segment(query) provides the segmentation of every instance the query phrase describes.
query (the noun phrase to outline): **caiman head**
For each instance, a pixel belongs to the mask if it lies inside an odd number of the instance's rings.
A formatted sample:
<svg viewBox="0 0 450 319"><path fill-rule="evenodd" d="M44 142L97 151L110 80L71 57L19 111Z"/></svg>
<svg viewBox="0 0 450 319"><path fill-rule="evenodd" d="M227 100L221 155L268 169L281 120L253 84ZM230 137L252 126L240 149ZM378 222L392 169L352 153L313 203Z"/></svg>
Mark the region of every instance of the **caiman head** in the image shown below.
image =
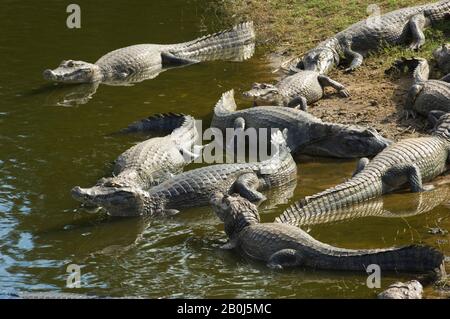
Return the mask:
<svg viewBox="0 0 450 319"><path fill-rule="evenodd" d="M247 226L259 223L260 221L259 213L256 205L236 194L231 195L219 193L214 193L210 199L210 203L215 213L224 224L227 235L231 238Z"/></svg>
<svg viewBox="0 0 450 319"><path fill-rule="evenodd" d="M433 52L433 55L438 64L440 69L445 73L450 73L450 43L446 44L444 44Z"/></svg>
<svg viewBox="0 0 450 319"><path fill-rule="evenodd" d="M339 55L330 48L328 47L320 47L311 50L306 53L296 67L297 69L302 70L314 71L322 74L327 73L329 69L331 69L334 65L339 63Z"/></svg>
<svg viewBox="0 0 450 319"><path fill-rule="evenodd" d="M375 130L371 128L367 128L356 126L350 126L333 124L328 126L322 124L311 124L311 131L313 135L307 145L299 146L302 153L319 156L346 158L355 158L376 155L393 142L383 137Z"/></svg>
<svg viewBox="0 0 450 319"><path fill-rule="evenodd" d="M66 60L68 61L62 61L60 65L54 70L48 69L43 72L43 76L45 80L64 83L90 83L100 81L102 78L102 73L100 67L94 64L82 61Z"/></svg>
<svg viewBox="0 0 450 319"><path fill-rule="evenodd" d="M89 188L82 188L78 186L74 187L71 192L73 198L87 205L101 207L107 210L108 214L112 216L137 216L142 214L144 207L144 194L138 189L130 187L115 187L99 185Z"/></svg>
<svg viewBox="0 0 450 319"><path fill-rule="evenodd" d="M249 100L253 100L256 105L278 105L281 99L281 96L278 89L275 85L264 83L252 83L252 89L242 93L243 97Z"/></svg>

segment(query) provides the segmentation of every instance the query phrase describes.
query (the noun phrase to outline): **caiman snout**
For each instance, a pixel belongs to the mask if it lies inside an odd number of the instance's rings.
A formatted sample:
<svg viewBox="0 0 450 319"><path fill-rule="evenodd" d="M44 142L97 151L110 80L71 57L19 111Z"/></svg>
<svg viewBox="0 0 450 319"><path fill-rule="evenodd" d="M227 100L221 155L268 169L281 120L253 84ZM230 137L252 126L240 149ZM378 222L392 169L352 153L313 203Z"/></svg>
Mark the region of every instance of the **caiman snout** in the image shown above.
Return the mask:
<svg viewBox="0 0 450 319"><path fill-rule="evenodd" d="M82 188L77 186L72 189L71 193L73 198L85 204L101 207L107 210L110 215L117 216L134 216L139 215L142 204L140 193L136 189L124 187L123 188L96 186L89 188Z"/></svg>
<svg viewBox="0 0 450 319"><path fill-rule="evenodd" d="M55 73L50 69L48 69L43 72L43 76L45 80L53 81L57 79L57 77Z"/></svg>

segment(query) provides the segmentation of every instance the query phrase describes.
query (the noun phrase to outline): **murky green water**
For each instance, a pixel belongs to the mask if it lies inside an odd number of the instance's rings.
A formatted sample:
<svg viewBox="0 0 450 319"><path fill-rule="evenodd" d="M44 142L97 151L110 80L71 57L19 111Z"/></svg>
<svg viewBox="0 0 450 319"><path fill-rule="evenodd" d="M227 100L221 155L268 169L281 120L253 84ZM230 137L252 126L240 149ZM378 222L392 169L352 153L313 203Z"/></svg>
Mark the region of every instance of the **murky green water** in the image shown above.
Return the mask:
<svg viewBox="0 0 450 319"><path fill-rule="evenodd" d="M66 288L66 266L74 263L82 266L82 288L76 292L116 296L133 295L155 297L373 297L375 292L366 287L366 277L362 274L296 270L276 272L219 249L225 238L220 224L208 207L189 210L176 217L159 220L137 218L115 219L83 211L71 197L69 191L74 185L89 186L101 177L111 173L113 159L139 140L138 136L111 135L131 122L154 113L171 111L189 113L208 122L213 107L222 92L232 88L243 90L253 81L271 80L273 74L261 51L245 63L211 62L165 72L155 79L127 87L100 86L94 94L82 104L73 106L71 101L80 89L76 87L57 87L42 80L40 72L49 67L55 67L61 60L71 58L93 61L110 50L137 43L174 43L192 39L209 31L217 31L218 16L205 17L204 10L207 1L194 0L148 1L76 1L82 7L82 29L70 30L65 27L67 1L21 1L3 0L0 7L0 290L39 290L74 291ZM422 215L394 218L369 217L351 221L311 227L310 232L319 239L331 244L347 247L369 248L425 242L450 253L449 235L431 235L428 226L450 229L449 210L444 204ZM307 160L299 163L298 183L290 202L339 182L350 175L355 162ZM264 221L272 221L288 203L281 200L264 204L261 210ZM416 196L398 194L387 197L392 208L409 210ZM382 285L410 277L385 274Z"/></svg>

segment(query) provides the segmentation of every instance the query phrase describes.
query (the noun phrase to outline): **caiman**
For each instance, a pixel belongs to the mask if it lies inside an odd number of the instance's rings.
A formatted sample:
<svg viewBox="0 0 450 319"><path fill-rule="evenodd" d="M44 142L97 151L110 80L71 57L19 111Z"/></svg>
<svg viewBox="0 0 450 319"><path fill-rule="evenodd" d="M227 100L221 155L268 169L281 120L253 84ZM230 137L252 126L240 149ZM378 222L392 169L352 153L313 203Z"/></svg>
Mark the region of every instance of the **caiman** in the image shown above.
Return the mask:
<svg viewBox="0 0 450 319"><path fill-rule="evenodd" d="M414 81L408 93L404 110L404 117L414 117L418 114L426 116L432 111L450 112L450 74L439 80L430 80L429 78L430 68L427 60L422 58L415 58L411 59L404 59L403 62L409 69L413 69L413 75ZM396 63L402 63L401 61Z"/></svg>
<svg viewBox="0 0 450 319"><path fill-rule="evenodd" d="M72 60L65 60L54 70L45 70L43 74L44 78L50 81L67 83L118 82L126 80L137 82L155 77L161 72L168 68L196 63L209 60L234 58L234 51L247 50L253 51L255 34L252 22L244 22L231 29L202 37L192 41L176 44L139 44L115 50L105 55L94 63ZM244 52L243 59L247 58L252 55Z"/></svg>
<svg viewBox="0 0 450 319"><path fill-rule="evenodd" d="M384 150L370 161L366 157L359 160L354 176L347 181L317 194L307 197L295 203L285 210L275 221L295 225L300 225L306 216L326 214L331 210L336 210L353 204L360 203L387 193L407 187L413 192L421 192L431 187L424 187L423 183L430 181L447 170L450 146L450 114L446 114L440 117L431 136L400 140ZM315 217L307 217L312 219Z"/></svg>
<svg viewBox="0 0 450 319"><path fill-rule="evenodd" d="M410 48L416 50L423 46L425 42L424 29L428 26L432 26L440 22L450 18L450 0L439 1L439 2L416 6L403 8L380 16L372 16L353 25L320 43L317 47L307 52L302 59L297 65L297 69L309 70L326 74L332 67L340 64L342 55L351 60L350 66L345 71L352 71L359 67L363 62L364 57L371 52L377 51L388 46L399 45L412 41Z"/></svg>
<svg viewBox="0 0 450 319"><path fill-rule="evenodd" d="M416 280L412 280L404 283L402 282L397 282L391 285L385 290L376 296L379 299L422 299L423 290L423 286L420 282Z"/></svg>
<svg viewBox="0 0 450 319"><path fill-rule="evenodd" d="M244 92L243 95L245 98L253 100L254 106L263 105L275 105L298 108L304 111L306 111L309 104L316 102L324 97L324 88L328 86L332 87L343 97L349 97L350 95L347 89L343 85L338 82L333 80L327 76L314 71L301 71L297 73L286 77L276 84L258 83L254 83L251 90Z"/></svg>
<svg viewBox="0 0 450 319"><path fill-rule="evenodd" d="M251 128L260 129L288 129L287 144L293 153L327 157L350 158L375 155L388 146L391 142L372 129L353 125L346 125L324 122L310 114L298 109L275 106L262 106L236 111L237 107L234 98L234 91L232 90L223 94L215 107L211 127L219 129L225 132L227 128L241 129L243 130Z"/></svg>
<svg viewBox="0 0 450 319"><path fill-rule="evenodd" d="M433 53L434 58L436 61L441 71L445 74L449 74L450 72L450 43L447 43L436 49Z"/></svg>
<svg viewBox="0 0 450 319"><path fill-rule="evenodd" d="M195 169L176 175L170 179L146 191L131 187L110 188L99 192L93 192L89 189L84 189L77 187L73 189L72 193L75 198L86 203L103 207L113 216L170 215L178 213L181 208L195 207L207 205L212 194L218 191L225 193L236 192L253 201L263 201L266 197L259 191L286 184L296 178L297 167L288 149L282 132L278 131L272 135L271 143L276 151L269 159L258 162L223 164L212 165Z"/></svg>
<svg viewBox="0 0 450 319"><path fill-rule="evenodd" d="M372 264L376 264L384 271L436 273L441 274L445 271L443 266L444 254L431 247L418 245L414 245L398 248L376 249L348 249L334 247L316 240L300 228L288 224L276 223L260 223L260 218L257 207L252 203L237 195L225 195L217 193L212 196L210 201L215 213L224 223L225 231L230 241L222 247L226 249L236 248L246 257L264 262L271 268L280 269L290 267L296 267L332 270L366 271L367 267Z"/></svg>
<svg viewBox="0 0 450 319"><path fill-rule="evenodd" d="M174 129L172 133L166 136L151 138L132 147L120 155L115 162L114 176L100 179L95 186L88 189L90 194L94 197L96 193L102 194L108 189L127 188L148 189L181 172L186 165L190 163L193 159L190 152L198 138L198 132L195 123L195 119L190 116L170 113L168 114L159 114L131 124L124 132L164 131Z"/></svg>

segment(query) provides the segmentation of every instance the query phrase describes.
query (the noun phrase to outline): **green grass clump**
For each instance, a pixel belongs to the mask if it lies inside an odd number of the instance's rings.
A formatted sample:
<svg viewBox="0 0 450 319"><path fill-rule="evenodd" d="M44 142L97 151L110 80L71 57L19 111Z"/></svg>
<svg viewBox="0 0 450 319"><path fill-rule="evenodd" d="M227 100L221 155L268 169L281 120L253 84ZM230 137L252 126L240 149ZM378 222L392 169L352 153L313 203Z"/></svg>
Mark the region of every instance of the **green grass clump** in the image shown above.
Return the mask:
<svg viewBox="0 0 450 319"><path fill-rule="evenodd" d="M368 10L368 6L375 3L379 6L382 14L404 7L429 3L427 0L380 0L376 2L372 0L343 0L339 1L327 0L216 0L213 4L216 16L227 23L234 23L245 20L253 20L257 30L259 46L263 46L267 50L281 52L288 51L295 55L300 55L313 47L319 42L346 28L352 24L366 18L371 14ZM438 45L446 40L450 32L450 26L444 22L436 28L428 29L426 33L427 39L427 44L419 54L425 58L429 58L433 49ZM383 64L388 63L400 55L409 56L416 54L403 48L386 48L382 54ZM381 56L377 54L374 58Z"/></svg>

